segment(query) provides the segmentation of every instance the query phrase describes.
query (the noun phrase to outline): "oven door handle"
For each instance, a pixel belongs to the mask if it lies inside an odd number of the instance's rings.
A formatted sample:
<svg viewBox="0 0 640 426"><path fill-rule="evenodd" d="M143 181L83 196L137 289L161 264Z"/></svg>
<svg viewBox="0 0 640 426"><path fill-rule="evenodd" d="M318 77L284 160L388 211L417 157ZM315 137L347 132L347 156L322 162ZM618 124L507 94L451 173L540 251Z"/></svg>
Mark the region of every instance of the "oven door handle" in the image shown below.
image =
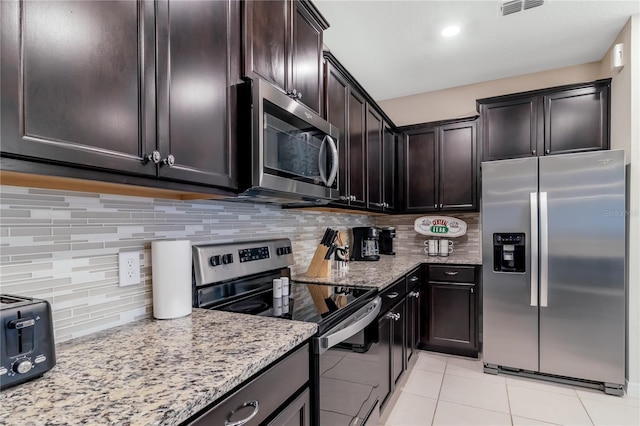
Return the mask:
<svg viewBox="0 0 640 426"><path fill-rule="evenodd" d="M354 335L376 320L381 310L381 298L378 297L371 302L355 314L352 316L352 322L336 331L322 336L318 337L318 345L314 348L316 353L320 355L322 354L332 347Z"/></svg>

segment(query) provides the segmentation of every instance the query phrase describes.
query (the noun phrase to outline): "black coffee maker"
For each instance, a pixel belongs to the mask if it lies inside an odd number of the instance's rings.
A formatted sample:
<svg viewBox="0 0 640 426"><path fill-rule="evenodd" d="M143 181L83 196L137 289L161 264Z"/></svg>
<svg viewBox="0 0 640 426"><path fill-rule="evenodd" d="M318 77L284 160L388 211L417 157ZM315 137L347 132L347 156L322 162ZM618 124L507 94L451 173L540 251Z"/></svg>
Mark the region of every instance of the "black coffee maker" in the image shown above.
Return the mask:
<svg viewBox="0 0 640 426"><path fill-rule="evenodd" d="M389 255L395 255L395 252L393 250L393 239L396 235L395 227L380 227L380 235L379 239L380 243L380 254Z"/></svg>
<svg viewBox="0 0 640 426"><path fill-rule="evenodd" d="M352 229L352 245L351 260L358 261L375 261L379 260L379 229L374 227L357 227Z"/></svg>

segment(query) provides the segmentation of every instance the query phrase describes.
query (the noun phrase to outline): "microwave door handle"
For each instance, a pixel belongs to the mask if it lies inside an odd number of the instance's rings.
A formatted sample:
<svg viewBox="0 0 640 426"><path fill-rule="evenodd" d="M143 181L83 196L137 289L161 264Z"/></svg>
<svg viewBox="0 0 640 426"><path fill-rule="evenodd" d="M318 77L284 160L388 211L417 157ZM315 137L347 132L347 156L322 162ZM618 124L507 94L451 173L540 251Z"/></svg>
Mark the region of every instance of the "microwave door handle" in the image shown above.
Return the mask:
<svg viewBox="0 0 640 426"><path fill-rule="evenodd" d="M326 144L328 136L325 136L320 146L318 158L318 166L320 177L323 182L326 186L330 186L329 185L325 169L326 165Z"/></svg>
<svg viewBox="0 0 640 426"><path fill-rule="evenodd" d="M337 145L335 141L332 137L327 135L324 139L328 139L332 156L332 165L331 170L329 174L328 181L326 184L328 186L332 186L337 176L338 168L338 161L339 159L338 154Z"/></svg>

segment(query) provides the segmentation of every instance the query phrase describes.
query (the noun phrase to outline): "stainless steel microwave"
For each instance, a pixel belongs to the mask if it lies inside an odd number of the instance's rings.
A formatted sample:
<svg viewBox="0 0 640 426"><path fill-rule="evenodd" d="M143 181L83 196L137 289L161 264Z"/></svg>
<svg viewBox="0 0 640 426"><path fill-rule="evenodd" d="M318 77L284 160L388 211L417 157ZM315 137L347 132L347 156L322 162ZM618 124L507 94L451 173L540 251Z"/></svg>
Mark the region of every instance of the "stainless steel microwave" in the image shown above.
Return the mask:
<svg viewBox="0 0 640 426"><path fill-rule="evenodd" d="M238 201L250 199L255 201L281 204L304 205L326 204L338 198L338 140L339 130L306 106L288 96L264 80L257 79L243 83L238 88L238 169L240 192Z"/></svg>

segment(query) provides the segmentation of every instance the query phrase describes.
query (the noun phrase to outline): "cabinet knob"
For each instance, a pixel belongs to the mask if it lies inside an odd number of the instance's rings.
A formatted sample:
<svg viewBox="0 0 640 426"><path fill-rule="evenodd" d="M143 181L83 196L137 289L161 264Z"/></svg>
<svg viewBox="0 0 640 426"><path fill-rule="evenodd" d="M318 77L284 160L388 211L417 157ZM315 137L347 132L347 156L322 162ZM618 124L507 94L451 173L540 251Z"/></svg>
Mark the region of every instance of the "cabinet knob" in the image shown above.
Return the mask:
<svg viewBox="0 0 640 426"><path fill-rule="evenodd" d="M471 294L475 293L474 292L474 290L472 287L470 290Z"/></svg>
<svg viewBox="0 0 640 426"><path fill-rule="evenodd" d="M342 201L349 201L350 199L350 197L346 196L342 195L344 196L340 196L339 199Z"/></svg>
<svg viewBox="0 0 640 426"><path fill-rule="evenodd" d="M175 158L171 153L168 157L163 160L163 164L170 166L168 167L173 167L175 164Z"/></svg>
<svg viewBox="0 0 640 426"><path fill-rule="evenodd" d="M147 160L152 162L156 164L160 163L161 159L161 155L159 151L155 150L152 153L146 157Z"/></svg>
<svg viewBox="0 0 640 426"><path fill-rule="evenodd" d="M545 153L548 154L550 154L550 149L546 149Z"/></svg>
<svg viewBox="0 0 640 426"><path fill-rule="evenodd" d="M532 150L531 153L532 155L536 155L536 150Z"/></svg>
<svg viewBox="0 0 640 426"><path fill-rule="evenodd" d="M442 211L443 207L443 205L442 202L439 206L439 210L440 208Z"/></svg>
<svg viewBox="0 0 640 426"><path fill-rule="evenodd" d="M356 197L355 195L351 195L350 197L350 201L356 201Z"/></svg>

